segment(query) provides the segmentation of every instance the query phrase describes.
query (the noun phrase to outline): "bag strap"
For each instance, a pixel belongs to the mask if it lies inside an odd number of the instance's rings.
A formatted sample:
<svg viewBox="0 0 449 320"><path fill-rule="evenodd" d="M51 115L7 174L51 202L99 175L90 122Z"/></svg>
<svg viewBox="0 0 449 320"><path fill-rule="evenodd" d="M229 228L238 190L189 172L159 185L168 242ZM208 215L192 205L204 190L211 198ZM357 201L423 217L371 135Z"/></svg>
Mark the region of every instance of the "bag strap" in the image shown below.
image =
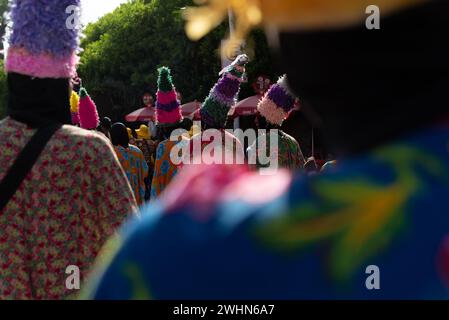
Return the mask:
<svg viewBox="0 0 449 320"><path fill-rule="evenodd" d="M51 138L62 126L61 124L54 124L38 129L24 148L19 154L15 161L3 179L0 183L0 212L4 209L21 185L37 161L42 152Z"/></svg>

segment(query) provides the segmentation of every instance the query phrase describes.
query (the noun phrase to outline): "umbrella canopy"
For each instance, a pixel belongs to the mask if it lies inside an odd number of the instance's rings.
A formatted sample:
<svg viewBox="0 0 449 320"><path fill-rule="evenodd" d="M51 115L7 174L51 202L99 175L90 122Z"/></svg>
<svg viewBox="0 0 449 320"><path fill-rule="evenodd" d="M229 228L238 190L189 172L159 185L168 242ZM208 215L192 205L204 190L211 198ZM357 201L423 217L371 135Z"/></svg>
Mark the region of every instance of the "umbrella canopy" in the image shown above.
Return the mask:
<svg viewBox="0 0 449 320"><path fill-rule="evenodd" d="M135 122L140 121L144 122L149 121L155 121L155 109L152 105L148 107L145 107L137 110L127 115L124 119L128 122ZM197 115L201 105L201 102L193 101L194 102L187 103L181 106L182 111L182 115L185 117L193 118L193 120L197 120Z"/></svg>
<svg viewBox="0 0 449 320"><path fill-rule="evenodd" d="M135 122L140 121L144 122L149 121L154 121L155 117L155 108L151 106L147 107L145 107L137 110L129 114L124 119L128 122Z"/></svg>
<svg viewBox="0 0 449 320"><path fill-rule="evenodd" d="M190 118L193 120L199 120L199 112L198 112L200 108L202 103L197 101L193 101L185 104L181 106L183 116L186 117Z"/></svg>
<svg viewBox="0 0 449 320"><path fill-rule="evenodd" d="M232 117L246 116L253 115L257 114L257 107L262 97L261 95L256 95L245 99L236 104L234 108L231 110L229 116Z"/></svg>

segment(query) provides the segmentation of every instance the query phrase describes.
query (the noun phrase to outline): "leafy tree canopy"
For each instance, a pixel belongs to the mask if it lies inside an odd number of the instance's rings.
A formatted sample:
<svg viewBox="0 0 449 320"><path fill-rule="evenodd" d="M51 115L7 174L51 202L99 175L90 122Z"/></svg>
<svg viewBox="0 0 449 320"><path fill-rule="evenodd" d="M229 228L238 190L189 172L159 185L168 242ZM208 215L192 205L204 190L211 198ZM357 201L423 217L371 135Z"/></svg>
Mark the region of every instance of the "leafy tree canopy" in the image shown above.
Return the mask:
<svg viewBox="0 0 449 320"><path fill-rule="evenodd" d="M221 62L218 49L222 39L226 37L227 28L226 24L220 26L199 42L191 42L185 35L182 14L183 8L193 4L193 0L131 0L96 22L87 26L82 44L83 51L78 74L83 78L83 83L100 105L100 112L118 118L140 106L142 93L148 91L154 94L157 89L157 69L162 66L168 66L172 71L174 85L182 94L184 102L204 99L217 79L221 66ZM260 74L273 75L271 59L263 32L255 32L248 43L251 51L250 56L255 57L254 62L249 65L248 69L251 81ZM248 84L241 94L246 95L253 94Z"/></svg>

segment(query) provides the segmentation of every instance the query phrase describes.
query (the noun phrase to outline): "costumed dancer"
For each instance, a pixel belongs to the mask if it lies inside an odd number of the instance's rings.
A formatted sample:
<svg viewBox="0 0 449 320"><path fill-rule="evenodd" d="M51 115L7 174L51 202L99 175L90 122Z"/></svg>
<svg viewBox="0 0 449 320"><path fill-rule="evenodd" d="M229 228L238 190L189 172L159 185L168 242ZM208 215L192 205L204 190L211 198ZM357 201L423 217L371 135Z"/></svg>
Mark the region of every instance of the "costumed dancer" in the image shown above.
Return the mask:
<svg viewBox="0 0 449 320"><path fill-rule="evenodd" d="M173 131L177 129L189 130L182 115L180 103L178 99L177 94L172 78L170 69L167 67L162 67L158 69L158 87L156 107L156 124L161 134L161 142L157 145L153 177L151 187L151 200L156 200L177 174L182 164L182 162L176 164L172 161L171 152L175 146L179 147L183 144L187 144L189 140L186 136L182 135L179 140L173 142L170 138Z"/></svg>
<svg viewBox="0 0 449 320"><path fill-rule="evenodd" d="M285 168L294 171L300 170L304 168L305 160L298 142L291 136L282 131L281 127L283 123L295 109L295 102L296 98L288 87L285 74L270 88L258 105L258 111L257 124L259 129L270 131L261 135L257 138L253 145L248 148L248 157L250 164L256 164L257 168L268 167ZM276 150L271 150L270 143L273 139L277 140L277 146ZM258 161L264 157L271 160L264 163ZM275 166L272 162L276 162Z"/></svg>
<svg viewBox="0 0 449 320"><path fill-rule="evenodd" d="M211 130L216 130L217 135L207 135L203 132L192 137L190 149L190 163L196 164L197 163L212 162L220 160L223 165L227 159L234 159L233 163L244 164L244 152L243 147L239 140L231 133L225 130L229 112L237 102L241 84L247 80L245 67L249 60L247 54L242 54L235 59L232 64L222 70L218 81L211 90L200 109L201 122L203 131ZM216 160L214 152L218 149L222 149L222 159ZM200 145L201 153L197 154L197 150L196 145Z"/></svg>
<svg viewBox="0 0 449 320"><path fill-rule="evenodd" d="M92 296L98 299L254 299L258 300L283 299L447 299L449 290L449 111L447 105L447 89L449 85L449 46L442 44L449 36L449 2L444 0L428 1L380 0L375 2L382 10L382 27L389 31L380 33L367 28L365 11L372 1L350 0L339 2L333 0L317 1L285 0L237 1L211 0L196 11L187 11L193 25L187 29L197 37L206 33L200 26L217 26L216 17L225 17L230 7L237 17L261 17L272 31L277 27L279 31L279 51L291 90L305 102L302 108L311 108L322 120L327 138L339 161L334 172L310 176L282 171L270 176L249 173L238 167L210 166L186 168L158 206L146 208L144 220L125 227L122 247L108 267ZM251 21L237 21L236 27L247 27ZM133 266L133 277L129 277L129 266Z"/></svg>
<svg viewBox="0 0 449 320"><path fill-rule="evenodd" d="M138 147L129 143L129 138L126 126L121 123L115 123L111 129L111 140L118 158L125 172L131 186L134 192L135 197L138 204L141 205L145 202L145 197L146 187L145 180L148 176L148 166L143 153Z"/></svg>
<svg viewBox="0 0 449 320"><path fill-rule="evenodd" d="M11 33L8 38L9 46L5 64L8 86L8 117L0 122L0 230L0 300L23 299L61 299L74 297L78 292L66 287L66 268L74 264L79 268L81 281L86 278L93 262L104 243L137 208L131 189L109 142L98 135L71 125L70 101L71 80L75 73L78 60L79 38L78 30L66 28L67 13L66 8L70 6L80 7L80 0L15 0L10 2Z"/></svg>

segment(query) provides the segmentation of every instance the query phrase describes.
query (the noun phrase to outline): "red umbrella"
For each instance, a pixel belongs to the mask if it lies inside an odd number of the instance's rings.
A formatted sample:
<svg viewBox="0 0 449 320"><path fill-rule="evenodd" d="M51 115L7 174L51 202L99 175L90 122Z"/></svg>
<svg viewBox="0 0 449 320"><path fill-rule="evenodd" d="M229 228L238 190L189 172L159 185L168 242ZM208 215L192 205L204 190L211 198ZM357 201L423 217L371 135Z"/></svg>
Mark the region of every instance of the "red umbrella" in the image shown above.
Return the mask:
<svg viewBox="0 0 449 320"><path fill-rule="evenodd" d="M257 112L257 107L262 97L261 95L256 95L245 99L236 104L236 105L230 112L229 116L234 117L244 116L255 115Z"/></svg>
<svg viewBox="0 0 449 320"><path fill-rule="evenodd" d="M148 107L145 107L137 110L127 115L124 119L128 122L145 121L155 121L155 108L151 106ZM201 102L195 101L188 103L181 106L183 117L194 117L196 120L196 114L199 109L201 105Z"/></svg>
<svg viewBox="0 0 449 320"><path fill-rule="evenodd" d="M148 121L154 121L155 119L155 111L154 107L150 106L149 107L145 107L137 110L129 114L125 117L126 122L130 122L143 121L141 122Z"/></svg>
<svg viewBox="0 0 449 320"><path fill-rule="evenodd" d="M193 118L193 120L199 120L198 115L199 117L199 112L198 112L200 108L202 103L197 101L193 101L185 104L181 106L183 116L186 117Z"/></svg>

